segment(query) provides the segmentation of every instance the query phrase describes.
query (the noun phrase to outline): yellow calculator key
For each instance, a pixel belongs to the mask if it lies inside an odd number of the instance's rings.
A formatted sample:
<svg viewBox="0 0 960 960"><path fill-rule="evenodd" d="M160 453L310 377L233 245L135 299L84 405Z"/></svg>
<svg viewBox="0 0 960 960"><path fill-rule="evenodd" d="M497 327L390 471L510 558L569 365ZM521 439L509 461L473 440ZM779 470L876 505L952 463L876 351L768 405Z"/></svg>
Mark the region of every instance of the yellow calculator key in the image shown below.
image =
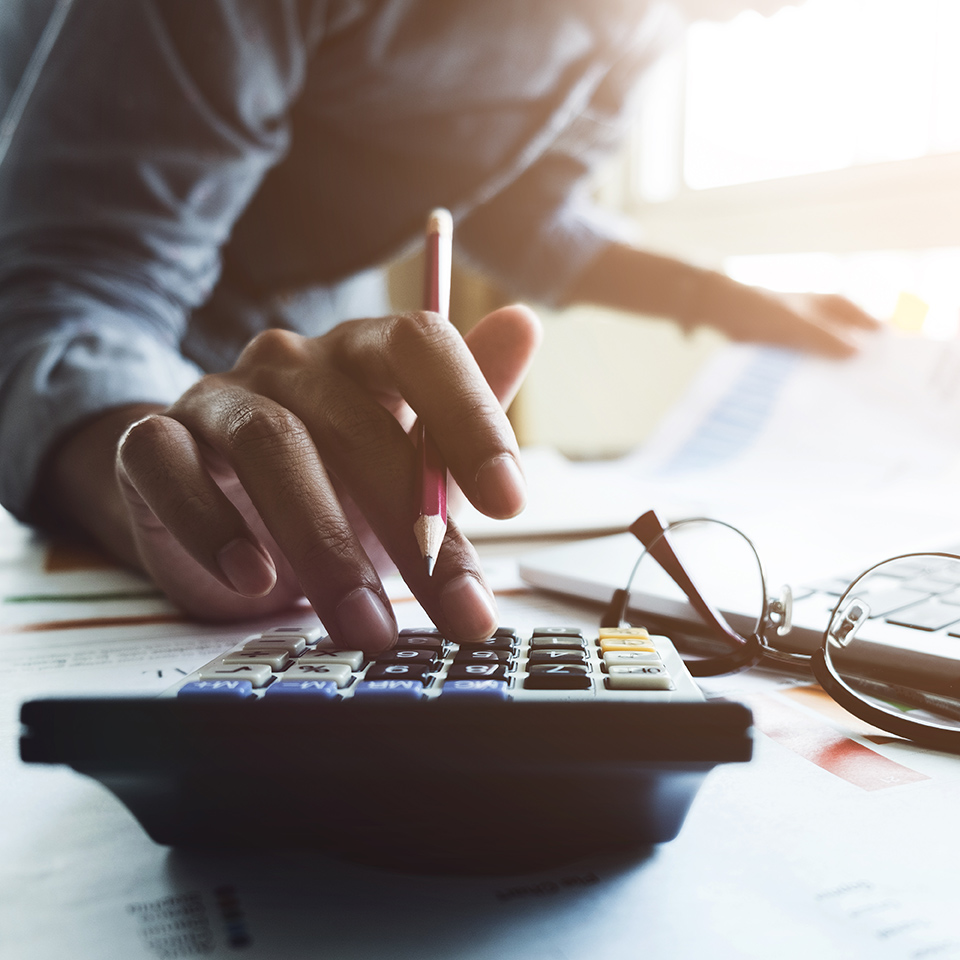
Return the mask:
<svg viewBox="0 0 960 960"><path fill-rule="evenodd" d="M620 638L627 639L649 639L649 634L646 628L640 627L635 627L623 626L612 628L600 628L598 634L599 640Z"/></svg>
<svg viewBox="0 0 960 960"><path fill-rule="evenodd" d="M645 651L652 652L656 650L655 646L649 639L610 638L599 640L600 647L603 653L618 651Z"/></svg>

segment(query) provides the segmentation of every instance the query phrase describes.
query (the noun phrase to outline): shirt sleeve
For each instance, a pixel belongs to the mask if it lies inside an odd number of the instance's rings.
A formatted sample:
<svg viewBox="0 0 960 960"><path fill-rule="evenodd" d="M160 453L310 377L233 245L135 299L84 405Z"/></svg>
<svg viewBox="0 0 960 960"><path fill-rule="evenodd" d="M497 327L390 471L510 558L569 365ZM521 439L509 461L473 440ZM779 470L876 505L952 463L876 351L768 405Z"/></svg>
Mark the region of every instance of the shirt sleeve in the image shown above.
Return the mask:
<svg viewBox="0 0 960 960"><path fill-rule="evenodd" d="M61 0L54 7L6 107L0 135L0 503L24 519L44 454L67 429L100 411L131 402L172 402L200 373L179 351L189 313L207 298L219 274L219 249L266 171L285 151L289 136L286 112L300 85L313 32L294 0L168 0ZM0 25L0 49L23 38Z"/></svg>
<svg viewBox="0 0 960 960"><path fill-rule="evenodd" d="M671 17L622 17L619 32L598 42L594 63L603 67L587 94L565 106L567 115L548 144L517 177L470 213L458 226L458 245L471 260L514 292L550 305L559 305L578 274L612 241L630 242L636 229L626 218L597 207L590 194L590 174L622 143L636 110L636 94L640 78L674 32L676 24Z"/></svg>

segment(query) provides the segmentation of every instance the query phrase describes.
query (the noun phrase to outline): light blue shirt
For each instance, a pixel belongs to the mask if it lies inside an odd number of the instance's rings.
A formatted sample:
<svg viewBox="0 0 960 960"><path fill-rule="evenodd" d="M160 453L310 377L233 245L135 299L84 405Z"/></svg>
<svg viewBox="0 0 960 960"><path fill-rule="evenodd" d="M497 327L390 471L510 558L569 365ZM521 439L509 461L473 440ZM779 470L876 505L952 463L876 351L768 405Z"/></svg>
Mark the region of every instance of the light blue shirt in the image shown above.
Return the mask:
<svg viewBox="0 0 960 960"><path fill-rule="evenodd" d="M79 422L113 406L136 402L170 403L204 372L229 368L248 339L269 325L316 336L341 320L388 310L379 267L418 238L427 210L443 204L454 213L458 252L520 295L548 302L560 300L568 284L613 237L610 225L595 214L581 187L587 172L619 139L631 91L662 40L657 5L638 0L7 0L0 16L0 367L0 503L25 519L39 468L51 445Z"/></svg>

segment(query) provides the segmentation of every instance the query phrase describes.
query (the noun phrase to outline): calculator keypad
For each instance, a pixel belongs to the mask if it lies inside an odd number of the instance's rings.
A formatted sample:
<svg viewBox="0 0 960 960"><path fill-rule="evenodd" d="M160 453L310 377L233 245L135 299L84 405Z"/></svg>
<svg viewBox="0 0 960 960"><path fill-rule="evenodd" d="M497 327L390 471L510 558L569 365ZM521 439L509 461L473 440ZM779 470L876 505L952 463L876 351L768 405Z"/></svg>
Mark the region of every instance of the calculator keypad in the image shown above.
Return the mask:
<svg viewBox="0 0 960 960"><path fill-rule="evenodd" d="M570 626L541 627L524 636L510 628L501 628L485 642L459 645L447 641L434 627L401 631L396 646L369 660L361 651L340 650L315 626L285 626L247 638L183 680L164 695L251 698L262 697L376 702L484 699L529 701L542 700L698 700L703 699L667 637L651 636L641 628L601 629L596 637Z"/></svg>

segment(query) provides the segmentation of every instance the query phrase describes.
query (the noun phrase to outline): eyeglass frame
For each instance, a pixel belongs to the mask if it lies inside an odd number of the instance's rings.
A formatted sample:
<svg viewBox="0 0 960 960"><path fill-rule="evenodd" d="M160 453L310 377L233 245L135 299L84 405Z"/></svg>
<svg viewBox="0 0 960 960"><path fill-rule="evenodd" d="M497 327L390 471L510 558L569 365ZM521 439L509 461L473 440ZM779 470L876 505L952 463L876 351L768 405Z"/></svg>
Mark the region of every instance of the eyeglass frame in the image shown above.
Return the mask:
<svg viewBox="0 0 960 960"><path fill-rule="evenodd" d="M809 665L817 681L828 695L853 715L879 728L924 746L960 754L960 729L895 715L871 704L846 683L834 666L827 652L829 644L842 648L856 632L852 629L843 637L836 636L835 621L855 586L873 571L893 561L918 557L933 557L960 561L960 556L942 552L921 552L901 554L878 562L853 579L843 592L830 614L819 646L813 654L798 653L777 649L766 637L773 628L780 637L789 633L792 625L792 592L788 586L783 587L779 597L769 597L765 572L755 544L742 530L725 521L703 516L685 518L664 524L654 510L649 510L630 525L629 531L645 546L630 574L626 587L616 591L601 621L601 626L614 627L622 625L626 618L631 584L644 557L650 555L681 590L699 616L735 645L732 653L683 662L693 677L704 677L735 673L755 665L765 658L793 665ZM723 616L700 592L674 550L669 538L669 532L694 523L711 523L727 528L741 537L749 547L757 563L761 592L760 614L750 635L734 630Z"/></svg>

